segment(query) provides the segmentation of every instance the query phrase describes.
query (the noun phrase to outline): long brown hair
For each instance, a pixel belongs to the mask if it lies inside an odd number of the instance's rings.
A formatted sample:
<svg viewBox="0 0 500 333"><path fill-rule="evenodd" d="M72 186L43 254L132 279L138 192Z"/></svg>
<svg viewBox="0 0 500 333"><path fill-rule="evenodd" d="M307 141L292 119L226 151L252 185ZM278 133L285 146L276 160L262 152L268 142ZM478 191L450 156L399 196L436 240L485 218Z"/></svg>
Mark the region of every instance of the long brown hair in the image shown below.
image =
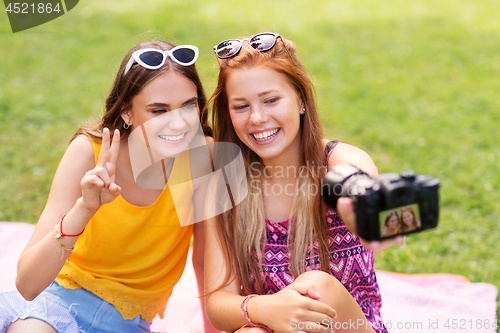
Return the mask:
<svg viewBox="0 0 500 333"><path fill-rule="evenodd" d="M300 117L301 146L300 151L300 169L296 187L310 189L314 184L318 190L321 180L324 176L324 169L325 157L322 144L323 132L318 115L314 88L306 70L295 55L296 50L292 42L281 37L273 48L266 52L258 52L244 43L240 53L232 58L220 61L220 69L217 86L209 102L213 107L214 138L216 142L229 142L237 144L241 148L247 173L248 194L245 200L236 207L217 217L217 231L225 262L228 269L222 286L229 284L235 277L241 284L243 294L253 293L251 274L256 279L259 294L264 292L263 285L259 282L263 273L259 268L262 261L263 247L266 241L265 220L262 195L260 188L263 165L261 158L241 142L237 136L231 122L226 91L226 82L232 72L242 68L267 67L285 75L288 81L302 99L306 111ZM329 263L328 230L325 215L325 208L319 193L312 194L297 190L290 216L290 231L287 239L291 250L292 273L296 277L305 271L305 259L315 241L318 241L320 263L323 271L328 272ZM255 161L260 167L260 171L255 169Z"/></svg>
<svg viewBox="0 0 500 333"><path fill-rule="evenodd" d="M102 130L109 127L111 135L115 129L120 129L120 136L126 135L130 130L123 127L124 122L120 115L125 111L131 108L131 100L140 92L142 88L155 79L170 70L174 70L184 76L195 84L197 90L198 102L200 113L200 122L205 135L212 136L212 130L208 122L208 118L206 106L207 102L206 96L197 71L195 65L187 66L180 65L168 59L161 68L154 70L147 69L139 65L134 64L124 77L123 72L133 52L142 49L149 48L153 48L165 51L176 47L173 44L162 41L152 41L139 44L132 48L126 55L122 61L111 89L105 103L105 112L102 118L98 123L81 126L71 140L80 135L85 135L99 142L102 138Z"/></svg>
<svg viewBox="0 0 500 333"><path fill-rule="evenodd" d="M399 216L397 212L398 211L393 211L388 214L387 215L385 219L384 226L388 226L388 224L389 222L392 217L392 216L396 216L399 222L400 225L401 221Z"/></svg>

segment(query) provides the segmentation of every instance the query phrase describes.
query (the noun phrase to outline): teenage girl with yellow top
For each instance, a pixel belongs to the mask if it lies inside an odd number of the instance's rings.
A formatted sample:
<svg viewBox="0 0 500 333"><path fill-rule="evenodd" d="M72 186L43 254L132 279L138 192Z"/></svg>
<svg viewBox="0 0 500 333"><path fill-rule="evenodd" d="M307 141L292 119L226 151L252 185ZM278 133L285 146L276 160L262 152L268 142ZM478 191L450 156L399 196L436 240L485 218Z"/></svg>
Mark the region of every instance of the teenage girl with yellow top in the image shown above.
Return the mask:
<svg viewBox="0 0 500 333"><path fill-rule="evenodd" d="M164 126L154 133L143 133L149 138L148 149L155 144L158 150L176 151L161 161L165 178L191 179L189 145L206 145L211 133L205 112L206 97L194 64L198 55L198 48L189 45L177 46L164 42L141 43L129 51L123 60L106 103L106 111L99 124L81 127L74 136L61 161L54 178L47 203L34 232L19 260L16 283L19 293L0 295L0 330L10 326L8 332L148 332L152 319L158 314L162 317L173 287L181 276L186 262L191 237L194 231L193 262L199 286L203 286L203 225L192 204L193 200L204 201L204 186L192 181L186 183L183 208L174 204L169 187L163 182L163 188L142 188L137 183L133 168L134 160L128 138L135 129L145 130L144 124L160 117L167 117Z"/></svg>

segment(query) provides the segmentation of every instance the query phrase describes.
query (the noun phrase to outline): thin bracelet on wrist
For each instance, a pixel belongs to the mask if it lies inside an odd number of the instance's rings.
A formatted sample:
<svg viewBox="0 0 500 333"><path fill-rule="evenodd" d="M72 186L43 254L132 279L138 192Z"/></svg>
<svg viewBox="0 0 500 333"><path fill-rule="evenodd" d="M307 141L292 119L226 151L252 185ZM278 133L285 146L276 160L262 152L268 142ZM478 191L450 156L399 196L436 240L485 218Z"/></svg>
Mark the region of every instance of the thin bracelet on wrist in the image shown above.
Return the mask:
<svg viewBox="0 0 500 333"><path fill-rule="evenodd" d="M56 231L56 235L52 237L54 241L57 245L61 247L62 250L61 255L61 260L63 260L65 251L70 253L73 252L74 248L69 248L65 247L63 242L61 232L55 227L54 227L51 229Z"/></svg>
<svg viewBox="0 0 500 333"><path fill-rule="evenodd" d="M247 323L242 328L247 326L254 327L262 328L272 333L274 331L265 325L253 323L249 317L248 312L247 306L250 299L260 295L254 294L250 294L245 297L242 301L240 305L240 311L243 317Z"/></svg>

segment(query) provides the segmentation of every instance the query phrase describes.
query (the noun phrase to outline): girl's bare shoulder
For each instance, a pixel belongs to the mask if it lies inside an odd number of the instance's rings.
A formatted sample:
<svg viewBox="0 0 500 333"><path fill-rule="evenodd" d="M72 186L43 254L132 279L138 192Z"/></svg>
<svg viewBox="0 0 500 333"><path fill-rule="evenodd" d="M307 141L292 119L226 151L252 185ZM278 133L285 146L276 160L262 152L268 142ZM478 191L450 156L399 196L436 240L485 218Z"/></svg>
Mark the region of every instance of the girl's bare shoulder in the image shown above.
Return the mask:
<svg viewBox="0 0 500 333"><path fill-rule="evenodd" d="M376 177L378 173L377 169L372 159L366 152L359 148L345 143L339 142L335 147L330 155L328 162L329 169L330 168L336 165L345 163L353 165L362 170L366 172L372 177ZM325 144L325 148L329 140L324 140Z"/></svg>

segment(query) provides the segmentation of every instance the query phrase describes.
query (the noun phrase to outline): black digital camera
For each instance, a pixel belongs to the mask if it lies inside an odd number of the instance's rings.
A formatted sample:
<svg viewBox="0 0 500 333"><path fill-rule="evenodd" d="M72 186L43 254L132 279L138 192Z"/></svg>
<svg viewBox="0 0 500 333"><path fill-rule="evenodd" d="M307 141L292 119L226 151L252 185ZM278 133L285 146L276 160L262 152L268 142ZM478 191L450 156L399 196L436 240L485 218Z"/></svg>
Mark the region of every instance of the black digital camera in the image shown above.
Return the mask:
<svg viewBox="0 0 500 333"><path fill-rule="evenodd" d="M439 180L429 176L417 174L412 171L402 171L399 175L395 173L380 174L377 178L372 178L364 172L351 164L341 164L333 167L327 174L322 187L322 192L326 205L336 210L338 197L349 197L353 200L356 216L357 234L367 240L382 240L400 235L410 234L437 227L439 215L439 197L438 192L440 185Z"/></svg>

